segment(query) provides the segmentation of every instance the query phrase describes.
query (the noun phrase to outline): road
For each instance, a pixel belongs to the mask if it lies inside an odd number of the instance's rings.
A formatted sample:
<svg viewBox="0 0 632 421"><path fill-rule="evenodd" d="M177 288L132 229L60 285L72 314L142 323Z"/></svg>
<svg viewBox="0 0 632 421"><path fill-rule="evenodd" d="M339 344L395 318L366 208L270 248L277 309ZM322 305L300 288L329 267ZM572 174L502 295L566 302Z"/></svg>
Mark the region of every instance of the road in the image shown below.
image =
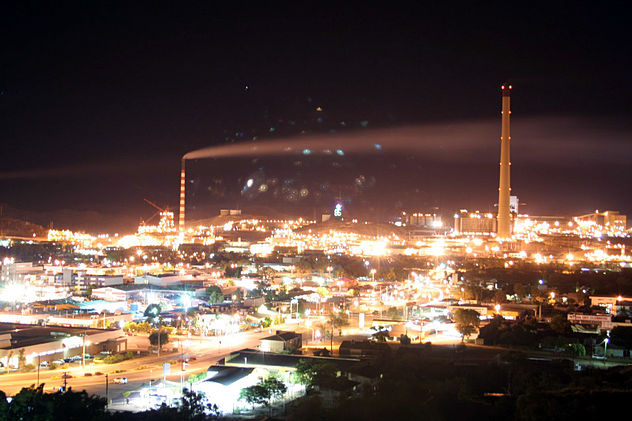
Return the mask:
<svg viewBox="0 0 632 421"><path fill-rule="evenodd" d="M63 377L64 371L73 377L67 379L67 386L76 391L85 390L89 393L105 396L106 392L106 373L109 381L109 398L119 397L126 391L134 390L152 380L162 379L162 363L171 361L171 375L167 376L167 380L180 381L181 375L181 364L175 362L180 356L180 352L173 352L171 344L167 344L160 356L152 355L125 361L115 364L101 364L91 363L84 368L79 365L72 365L66 369L41 369L39 375L40 383L44 383L46 391L56 390L65 383ZM185 380L191 374L205 371L219 360L234 351L245 348L252 348L258 346L260 339L270 335L270 331L265 330L261 332L242 332L230 335L218 337L194 337L190 339L182 338L189 346L183 346L182 351L190 356L195 357L186 368L184 375ZM0 376L0 389L8 395L13 395L17 393L23 388L37 383L37 371L26 373L8 373ZM137 345L139 341L147 341L146 337L130 337L132 345ZM112 382L118 377L125 377L129 380L127 384L116 384ZM171 337L172 342L179 341L179 337ZM135 352L135 347L127 348ZM85 374L92 373L91 377Z"/></svg>

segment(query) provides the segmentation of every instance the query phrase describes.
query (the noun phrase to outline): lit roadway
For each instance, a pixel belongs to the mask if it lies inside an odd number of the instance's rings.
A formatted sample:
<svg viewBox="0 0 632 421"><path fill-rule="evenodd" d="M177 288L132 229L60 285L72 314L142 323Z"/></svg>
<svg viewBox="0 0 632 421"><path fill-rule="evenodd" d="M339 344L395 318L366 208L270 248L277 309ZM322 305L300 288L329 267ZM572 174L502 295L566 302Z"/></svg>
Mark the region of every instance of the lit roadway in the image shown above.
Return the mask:
<svg viewBox="0 0 632 421"><path fill-rule="evenodd" d="M121 397L123 392L137 389L151 380L159 380L163 378L162 363L171 361L171 373L166 379L173 381L180 381L181 363L174 361L180 358L180 349L176 352L172 352L173 344L166 344L160 356L152 355L112 364L101 364L91 363L84 369L78 364L71 364L68 369L40 369L40 383L45 383L45 391L57 390L64 383L63 372L73 376L67 379L67 385L76 391L85 390L89 393L105 396L105 374L109 374L109 398ZM260 339L270 335L269 329L261 332L245 332L219 337L192 337L189 341L189 346L183 347L183 352L193 358L188 365L184 374L184 382L191 374L205 371L223 357L236 350L257 347ZM23 388L37 383L37 371L26 373L11 373L0 375L0 389L8 395L14 395ZM128 350L134 352L139 341L142 347L147 347L148 341L147 336L134 336L129 338ZM128 384L114 384L113 379L126 376ZM92 376L84 376L84 373L94 373ZM178 337L172 337L171 341L178 341ZM94 375L97 371L103 375ZM278 326L272 329L282 328Z"/></svg>

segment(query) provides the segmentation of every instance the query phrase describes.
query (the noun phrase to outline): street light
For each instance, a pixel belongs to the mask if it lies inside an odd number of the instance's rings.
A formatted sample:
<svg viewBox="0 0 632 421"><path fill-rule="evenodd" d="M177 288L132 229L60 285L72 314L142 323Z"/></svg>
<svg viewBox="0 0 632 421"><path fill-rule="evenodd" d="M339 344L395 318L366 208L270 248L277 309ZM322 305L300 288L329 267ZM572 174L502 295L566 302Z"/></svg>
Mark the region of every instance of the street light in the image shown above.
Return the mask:
<svg viewBox="0 0 632 421"><path fill-rule="evenodd" d="M371 269L370 274L371 272L372 277L372 281L375 282L375 277L376 269Z"/></svg>

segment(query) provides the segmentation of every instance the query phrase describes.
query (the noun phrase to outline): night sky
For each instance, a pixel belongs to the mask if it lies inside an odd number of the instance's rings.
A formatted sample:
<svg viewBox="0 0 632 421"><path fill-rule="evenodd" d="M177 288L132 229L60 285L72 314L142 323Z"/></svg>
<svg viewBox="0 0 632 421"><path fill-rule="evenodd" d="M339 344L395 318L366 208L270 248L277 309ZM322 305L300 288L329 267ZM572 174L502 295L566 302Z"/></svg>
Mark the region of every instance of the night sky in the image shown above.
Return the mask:
<svg viewBox="0 0 632 421"><path fill-rule="evenodd" d="M340 185L326 184L332 162L322 157L295 156L284 159L203 159L191 164L192 210L214 212L213 206L277 206L286 211L316 212L340 195L360 214L369 207L383 217L408 207L438 208L447 214L458 208L492 210L496 198L500 127L500 82L512 82L512 187L531 214L578 213L607 208L632 213L632 198L628 193L632 150L629 15L623 3L571 2L525 3L529 8L503 7L487 2L470 2L468 6L402 6L374 9L367 4L335 9L316 4L309 7L260 8L245 4L223 8L209 2L194 8L177 4L85 2L62 7L52 3L22 5L0 13L3 30L0 75L0 117L2 144L0 167L0 201L8 212L41 223L93 231L133 229L139 218L153 214L142 198L176 208L180 157L191 150L211 146L314 134L365 132L370 140L376 131L414 127L423 135L431 127L436 136L418 140L436 147L404 156L387 151L373 162L350 152L338 166L349 173L338 178ZM243 181L262 171L297 190L319 188L322 194L311 202L282 194L255 198L243 193ZM389 199L379 200L385 190Z"/></svg>

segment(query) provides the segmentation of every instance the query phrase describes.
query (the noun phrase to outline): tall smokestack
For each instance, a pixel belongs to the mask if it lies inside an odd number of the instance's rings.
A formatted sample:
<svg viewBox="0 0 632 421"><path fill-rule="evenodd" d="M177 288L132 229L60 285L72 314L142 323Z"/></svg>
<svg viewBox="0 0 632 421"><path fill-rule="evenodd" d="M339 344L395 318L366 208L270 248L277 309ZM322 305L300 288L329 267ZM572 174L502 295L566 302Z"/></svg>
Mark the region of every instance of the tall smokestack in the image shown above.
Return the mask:
<svg viewBox="0 0 632 421"><path fill-rule="evenodd" d="M186 181L185 164L185 160L186 159L182 158L181 165L181 174L180 191L179 214L178 226L179 228L179 233L184 234L185 232L185 199Z"/></svg>
<svg viewBox="0 0 632 421"><path fill-rule="evenodd" d="M500 165L499 188L497 226L497 236L502 239L507 239L511 237L510 193L511 192L510 181L510 142L511 138L510 133L510 95L512 86L504 83L501 87L502 97L502 109L501 148Z"/></svg>

